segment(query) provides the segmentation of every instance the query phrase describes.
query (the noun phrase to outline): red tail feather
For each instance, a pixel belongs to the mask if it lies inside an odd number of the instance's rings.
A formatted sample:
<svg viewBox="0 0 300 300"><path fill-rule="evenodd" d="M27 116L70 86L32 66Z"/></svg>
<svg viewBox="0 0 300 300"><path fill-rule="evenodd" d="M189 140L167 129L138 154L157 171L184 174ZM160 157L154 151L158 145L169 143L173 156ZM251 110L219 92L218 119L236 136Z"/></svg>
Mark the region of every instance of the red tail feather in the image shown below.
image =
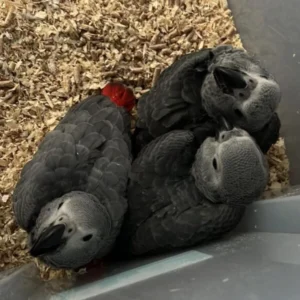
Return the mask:
<svg viewBox="0 0 300 300"><path fill-rule="evenodd" d="M102 89L101 94L107 96L116 104L123 107L129 112L131 111L135 104L136 100L132 90L128 88L124 85L120 83L109 83Z"/></svg>

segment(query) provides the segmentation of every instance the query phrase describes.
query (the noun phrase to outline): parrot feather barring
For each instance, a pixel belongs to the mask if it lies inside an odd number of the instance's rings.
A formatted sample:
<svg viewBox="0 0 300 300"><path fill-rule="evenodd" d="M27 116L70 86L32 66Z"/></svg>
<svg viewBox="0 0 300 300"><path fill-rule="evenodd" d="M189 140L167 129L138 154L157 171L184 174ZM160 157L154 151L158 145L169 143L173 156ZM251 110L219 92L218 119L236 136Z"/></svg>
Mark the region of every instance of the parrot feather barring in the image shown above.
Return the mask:
<svg viewBox="0 0 300 300"><path fill-rule="evenodd" d="M20 179L14 191L13 197L15 218L18 224L29 233L29 243L31 255L39 258L44 262L54 267L61 268L76 269L89 263L94 259L101 258L110 252L119 233L127 207L126 191L131 162L130 116L125 109L114 104L108 97L100 95L90 97L75 105L58 124L55 129L46 135L34 157L23 168Z"/></svg>

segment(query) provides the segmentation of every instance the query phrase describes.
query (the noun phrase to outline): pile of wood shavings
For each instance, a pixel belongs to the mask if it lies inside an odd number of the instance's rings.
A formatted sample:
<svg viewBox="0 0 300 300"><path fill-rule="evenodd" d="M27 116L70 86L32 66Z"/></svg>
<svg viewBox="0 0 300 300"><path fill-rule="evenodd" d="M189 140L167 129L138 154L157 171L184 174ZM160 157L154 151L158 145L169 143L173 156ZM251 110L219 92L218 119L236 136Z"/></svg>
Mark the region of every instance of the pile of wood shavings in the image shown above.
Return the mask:
<svg viewBox="0 0 300 300"><path fill-rule="evenodd" d="M286 150L283 138L280 138L276 144L272 146L268 153L268 157L267 155L270 170L270 174L269 183L263 196L266 200L282 194L282 192L285 193L287 188L289 185L289 161L286 154Z"/></svg>
<svg viewBox="0 0 300 300"><path fill-rule="evenodd" d="M243 47L234 25L231 14L224 0L149 1L141 0L92 0L62 1L58 0L40 1L21 0L11 1L5 0L0 5L0 128L1 132L0 147L0 231L0 270L24 264L31 260L26 247L26 233L15 225L11 208L11 195L22 167L32 156L44 135L52 129L72 105L103 86L111 79L123 81L134 89L137 97L149 89L161 71L173 62L180 55L206 47L213 47L219 44L232 44L237 47ZM288 162L285 154L284 143L281 139L270 151L271 171L271 181L268 189L282 187L288 183ZM66 273L51 270L43 266L40 271L45 279L51 279Z"/></svg>

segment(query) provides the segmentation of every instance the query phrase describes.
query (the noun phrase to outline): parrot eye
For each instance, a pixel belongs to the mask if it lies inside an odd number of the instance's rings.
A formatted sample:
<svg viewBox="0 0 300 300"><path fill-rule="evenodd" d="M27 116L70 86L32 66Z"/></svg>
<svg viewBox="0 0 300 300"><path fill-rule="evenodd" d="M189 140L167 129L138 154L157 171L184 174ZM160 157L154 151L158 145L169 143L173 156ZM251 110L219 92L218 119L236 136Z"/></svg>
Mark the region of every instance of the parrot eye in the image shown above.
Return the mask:
<svg viewBox="0 0 300 300"><path fill-rule="evenodd" d="M84 241L85 241L85 242L90 240L91 239L93 235L91 234L85 236L81 239Z"/></svg>
<svg viewBox="0 0 300 300"><path fill-rule="evenodd" d="M60 209L63 204L63 202L61 202L58 207L58 211Z"/></svg>
<svg viewBox="0 0 300 300"><path fill-rule="evenodd" d="M214 158L212 164L213 162L213 166L216 171L217 169L217 162L216 158Z"/></svg>

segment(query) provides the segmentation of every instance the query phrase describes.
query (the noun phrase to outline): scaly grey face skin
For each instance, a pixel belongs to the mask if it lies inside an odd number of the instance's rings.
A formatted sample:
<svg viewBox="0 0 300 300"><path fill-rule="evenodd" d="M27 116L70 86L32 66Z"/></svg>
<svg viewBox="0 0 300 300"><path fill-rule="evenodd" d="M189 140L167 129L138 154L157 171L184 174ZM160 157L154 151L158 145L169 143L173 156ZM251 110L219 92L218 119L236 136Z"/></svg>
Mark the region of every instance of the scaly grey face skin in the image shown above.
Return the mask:
<svg viewBox="0 0 300 300"><path fill-rule="evenodd" d="M216 58L215 63L210 66L208 74L203 85L202 92L203 103L208 113L212 116L221 115L227 118L233 125L251 132L257 131L264 127L268 122L277 108L281 98L281 94L279 86L273 79L270 74L245 52L240 50L233 50L235 51L223 54Z"/></svg>
<svg viewBox="0 0 300 300"><path fill-rule="evenodd" d="M196 155L196 159L192 169L192 173L195 179L196 186L206 198L215 203L225 203L235 205L245 205L250 203L260 197L266 186L268 179L268 167L266 159L252 138L244 130L233 128L232 130L226 131L221 131L217 138L207 138L201 146Z"/></svg>
<svg viewBox="0 0 300 300"><path fill-rule="evenodd" d="M110 220L106 214L104 208L94 199L88 194L80 192L72 192L47 204L41 211L38 218L35 226L31 232L29 239L30 251L31 255L38 257L43 261L54 267L75 269L83 266L90 262L97 254L107 246L106 240L106 236L109 236Z"/></svg>

